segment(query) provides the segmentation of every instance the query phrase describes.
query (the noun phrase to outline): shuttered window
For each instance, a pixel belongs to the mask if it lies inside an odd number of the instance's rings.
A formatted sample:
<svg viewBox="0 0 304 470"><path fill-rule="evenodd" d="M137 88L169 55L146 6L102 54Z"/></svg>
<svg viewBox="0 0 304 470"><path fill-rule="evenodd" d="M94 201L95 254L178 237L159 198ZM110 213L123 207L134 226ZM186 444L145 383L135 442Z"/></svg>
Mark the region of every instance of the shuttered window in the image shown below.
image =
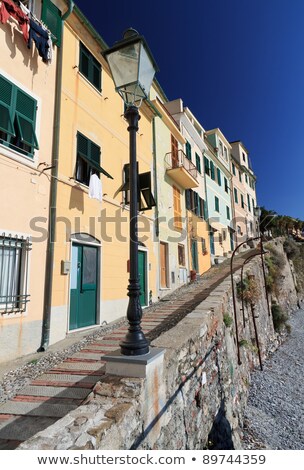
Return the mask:
<svg viewBox="0 0 304 470"><path fill-rule="evenodd" d="M232 167L233 175L236 176L236 169L234 163L232 163Z"/></svg>
<svg viewBox="0 0 304 470"><path fill-rule="evenodd" d="M186 156L191 162L192 158L192 152L190 143L187 140L186 143Z"/></svg>
<svg viewBox="0 0 304 470"><path fill-rule="evenodd" d="M181 203L180 190L174 186L173 187L173 193L174 213L174 228L177 230L181 231L182 229L181 209Z"/></svg>
<svg viewBox="0 0 304 470"><path fill-rule="evenodd" d="M226 207L226 211L227 219L230 220L230 209L227 205Z"/></svg>
<svg viewBox="0 0 304 470"><path fill-rule="evenodd" d="M35 132L36 123L37 101L18 87L1 75L0 76L0 142L28 156L33 157L34 150L39 148L37 138Z"/></svg>
<svg viewBox="0 0 304 470"><path fill-rule="evenodd" d="M218 197L215 196L215 211L218 212L219 212L219 201Z"/></svg>
<svg viewBox="0 0 304 470"><path fill-rule="evenodd" d="M221 172L219 168L217 168L217 181L219 185L220 187L222 183L221 182Z"/></svg>
<svg viewBox="0 0 304 470"><path fill-rule="evenodd" d="M236 188L234 188L234 195L235 203L238 203L238 193Z"/></svg>
<svg viewBox="0 0 304 470"><path fill-rule="evenodd" d="M242 193L241 196L241 206L243 209L245 205L244 202L244 198Z"/></svg>
<svg viewBox="0 0 304 470"><path fill-rule="evenodd" d="M247 193L247 199L248 209L251 213L251 208L250 199L249 195Z"/></svg>
<svg viewBox="0 0 304 470"><path fill-rule="evenodd" d="M213 161L210 161L210 175L212 180L215 180L215 169Z"/></svg>
<svg viewBox="0 0 304 470"><path fill-rule="evenodd" d="M95 58L89 50L80 42L80 48L79 69L80 73L85 76L94 87L99 91L101 91L101 65Z"/></svg>
<svg viewBox="0 0 304 470"><path fill-rule="evenodd" d="M210 163L207 157L204 156L204 163L205 173L208 175L210 175Z"/></svg>
<svg viewBox="0 0 304 470"><path fill-rule="evenodd" d="M224 180L225 192L228 193L228 189L229 189L228 185L228 181L226 177L224 177Z"/></svg>
<svg viewBox="0 0 304 470"><path fill-rule="evenodd" d="M195 152L196 162L196 166L199 173L201 173L201 161L200 156L196 153Z"/></svg>
<svg viewBox="0 0 304 470"><path fill-rule="evenodd" d="M41 18L44 24L47 25L52 34L52 39L55 44L60 47L61 46L62 26L61 12L51 0L43 0Z"/></svg>

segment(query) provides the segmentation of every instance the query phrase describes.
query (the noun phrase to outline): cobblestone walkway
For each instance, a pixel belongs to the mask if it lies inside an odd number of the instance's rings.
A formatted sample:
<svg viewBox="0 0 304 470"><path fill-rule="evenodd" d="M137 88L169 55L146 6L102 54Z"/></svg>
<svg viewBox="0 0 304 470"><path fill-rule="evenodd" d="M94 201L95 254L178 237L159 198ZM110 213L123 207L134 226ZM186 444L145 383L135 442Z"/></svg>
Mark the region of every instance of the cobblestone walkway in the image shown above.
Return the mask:
<svg viewBox="0 0 304 470"><path fill-rule="evenodd" d="M102 379L105 372L105 364L100 357L119 348L119 343L127 331L127 326L125 322L119 322L116 328L90 343L84 343L79 351L73 352L61 362L48 368L44 367L40 375L33 380L29 380L25 387L19 389L15 388L15 396L8 395L6 402L2 391L2 401L5 401L0 407L0 449L14 449L20 444L82 404L96 383ZM156 337L162 332L171 328L202 301L207 298L211 291L225 279L230 273L229 259L222 264L213 268L207 273L194 283L183 287L168 296L163 300L145 310L142 322L143 331L150 340ZM253 253L253 249L237 256L234 265L236 271L240 267L244 260ZM41 370L37 362L37 368ZM14 388L13 382L10 387Z"/></svg>
<svg viewBox="0 0 304 470"><path fill-rule="evenodd" d="M246 416L249 436L247 449L252 449L261 447L260 443L264 443L264 447L275 450L291 449L304 450L304 393L303 388L304 366L304 310L299 310L290 317L291 333L287 341L265 362L263 372L257 371L253 374Z"/></svg>

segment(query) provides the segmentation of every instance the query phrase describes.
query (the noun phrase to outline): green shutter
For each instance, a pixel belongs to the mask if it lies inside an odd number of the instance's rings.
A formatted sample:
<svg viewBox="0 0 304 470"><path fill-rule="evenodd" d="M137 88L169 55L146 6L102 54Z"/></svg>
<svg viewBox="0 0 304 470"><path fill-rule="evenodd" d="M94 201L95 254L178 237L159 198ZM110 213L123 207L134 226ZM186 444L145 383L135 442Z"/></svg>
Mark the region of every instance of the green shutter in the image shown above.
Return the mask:
<svg viewBox="0 0 304 470"><path fill-rule="evenodd" d="M221 173L219 168L217 168L217 177L219 186L221 186Z"/></svg>
<svg viewBox="0 0 304 470"><path fill-rule="evenodd" d="M101 91L101 65L95 58L87 48L80 41L79 71L89 80L98 91Z"/></svg>
<svg viewBox="0 0 304 470"><path fill-rule="evenodd" d="M211 179L214 180L215 180L215 169L213 161L210 161L210 165Z"/></svg>
<svg viewBox="0 0 304 470"><path fill-rule="evenodd" d="M204 158L204 164L205 168L205 172L208 176L210 173L210 167L209 165L210 163L207 157L205 155Z"/></svg>
<svg viewBox="0 0 304 470"><path fill-rule="evenodd" d="M238 189L234 188L234 193L235 203L238 203L238 195L237 190Z"/></svg>
<svg viewBox="0 0 304 470"><path fill-rule="evenodd" d="M196 160L196 165L197 169L199 172L200 174L201 172L201 163L200 156L196 153L195 152Z"/></svg>
<svg viewBox="0 0 304 470"><path fill-rule="evenodd" d="M38 142L35 133L33 122L20 115L16 113L16 120L19 132L21 139L21 141L25 144L35 148L35 149L39 149Z"/></svg>
<svg viewBox="0 0 304 470"><path fill-rule="evenodd" d="M0 130L13 136L15 136L13 121L12 103L13 93L13 85L7 80L4 77L0 76Z"/></svg>
<svg viewBox="0 0 304 470"><path fill-rule="evenodd" d="M41 17L42 21L49 29L53 35L52 39L55 44L60 47L61 46L62 32L62 24L61 13L59 9L49 0L43 0Z"/></svg>
<svg viewBox="0 0 304 470"><path fill-rule="evenodd" d="M230 209L227 205L226 207L227 219L230 220Z"/></svg>
<svg viewBox="0 0 304 470"><path fill-rule="evenodd" d="M215 211L219 212L219 200L215 195Z"/></svg>
<svg viewBox="0 0 304 470"><path fill-rule="evenodd" d="M186 156L191 162L192 158L191 151L191 146L189 142L187 140L186 142Z"/></svg>

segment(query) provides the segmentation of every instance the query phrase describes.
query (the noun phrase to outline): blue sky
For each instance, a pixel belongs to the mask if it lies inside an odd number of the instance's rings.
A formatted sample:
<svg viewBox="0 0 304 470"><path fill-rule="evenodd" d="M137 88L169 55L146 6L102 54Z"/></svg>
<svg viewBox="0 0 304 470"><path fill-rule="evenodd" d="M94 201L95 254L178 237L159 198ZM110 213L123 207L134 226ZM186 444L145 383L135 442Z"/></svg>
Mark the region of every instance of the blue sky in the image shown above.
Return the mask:
<svg viewBox="0 0 304 470"><path fill-rule="evenodd" d="M109 46L121 38L124 30L131 26L144 35L160 68L157 77L169 100L181 97L206 130L219 127L229 141L241 140L249 151L258 181L257 187L258 203L282 214L304 219L303 187L304 177L304 0L188 0L184 2L173 0L143 0L139 1L113 0L75 0L78 5Z"/></svg>

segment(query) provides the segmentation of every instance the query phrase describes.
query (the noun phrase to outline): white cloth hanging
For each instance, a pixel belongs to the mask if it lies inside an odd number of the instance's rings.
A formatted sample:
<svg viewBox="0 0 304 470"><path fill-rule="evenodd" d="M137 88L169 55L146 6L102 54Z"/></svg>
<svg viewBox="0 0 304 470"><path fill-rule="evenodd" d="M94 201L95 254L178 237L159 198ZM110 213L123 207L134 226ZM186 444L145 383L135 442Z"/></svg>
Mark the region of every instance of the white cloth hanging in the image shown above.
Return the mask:
<svg viewBox="0 0 304 470"><path fill-rule="evenodd" d="M99 200L101 203L102 199L102 187L100 178L95 174L92 174L90 178L89 185L89 196L90 198Z"/></svg>

